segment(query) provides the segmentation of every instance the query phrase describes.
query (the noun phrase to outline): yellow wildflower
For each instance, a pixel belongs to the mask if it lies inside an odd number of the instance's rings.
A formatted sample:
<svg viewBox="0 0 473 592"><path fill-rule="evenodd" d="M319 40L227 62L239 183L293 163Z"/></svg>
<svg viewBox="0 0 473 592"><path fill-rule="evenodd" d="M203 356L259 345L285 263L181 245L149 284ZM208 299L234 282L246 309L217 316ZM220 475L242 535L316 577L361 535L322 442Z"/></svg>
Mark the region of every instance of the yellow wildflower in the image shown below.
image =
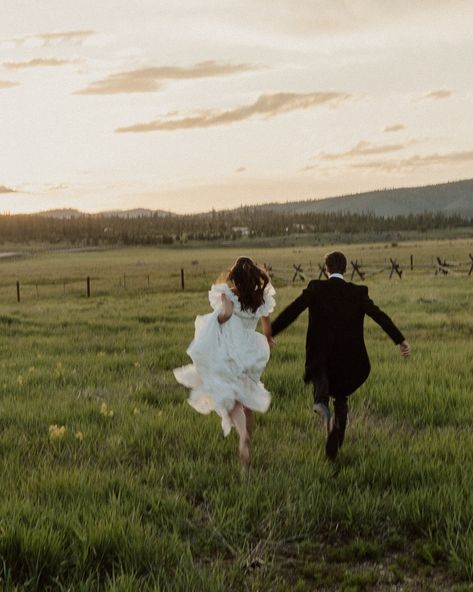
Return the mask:
<svg viewBox="0 0 473 592"><path fill-rule="evenodd" d="M50 441L60 440L64 437L66 430L65 426L59 426L56 424L49 426L49 437Z"/></svg>
<svg viewBox="0 0 473 592"><path fill-rule="evenodd" d="M82 442L84 437L82 432L81 431L77 431L75 434L75 437L77 440Z"/></svg>
<svg viewBox="0 0 473 592"><path fill-rule="evenodd" d="M24 385L23 384L23 379L22 375L19 375L17 378L17 384L20 386Z"/></svg>
<svg viewBox="0 0 473 592"><path fill-rule="evenodd" d="M136 406L133 411L134 414L136 415L140 414L140 411Z"/></svg>
<svg viewBox="0 0 473 592"><path fill-rule="evenodd" d="M113 410L109 409L109 408L106 402L104 402L101 404L100 413L105 417L113 417L114 413Z"/></svg>

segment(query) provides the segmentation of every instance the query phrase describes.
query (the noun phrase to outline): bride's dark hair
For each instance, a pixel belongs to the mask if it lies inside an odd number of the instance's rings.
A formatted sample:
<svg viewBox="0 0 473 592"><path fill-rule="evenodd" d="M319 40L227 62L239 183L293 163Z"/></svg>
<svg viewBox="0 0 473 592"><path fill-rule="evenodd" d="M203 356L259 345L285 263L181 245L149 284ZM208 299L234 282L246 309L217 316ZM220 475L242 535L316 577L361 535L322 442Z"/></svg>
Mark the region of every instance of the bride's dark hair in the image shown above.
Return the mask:
<svg viewBox="0 0 473 592"><path fill-rule="evenodd" d="M234 285L242 310L250 310L254 313L264 302L264 290L269 282L269 278L266 272L254 263L252 259L248 257L239 257L229 272L227 279Z"/></svg>

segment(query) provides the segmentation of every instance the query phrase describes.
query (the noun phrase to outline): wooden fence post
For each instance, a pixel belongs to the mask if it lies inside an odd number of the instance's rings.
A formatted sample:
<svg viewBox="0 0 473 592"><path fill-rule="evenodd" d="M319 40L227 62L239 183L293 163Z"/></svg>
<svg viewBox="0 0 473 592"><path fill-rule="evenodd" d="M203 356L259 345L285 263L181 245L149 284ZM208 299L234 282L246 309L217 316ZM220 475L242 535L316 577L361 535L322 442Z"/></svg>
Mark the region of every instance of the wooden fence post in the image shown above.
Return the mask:
<svg viewBox="0 0 473 592"><path fill-rule="evenodd" d="M413 260L414 258L413 259L413 254L411 254L410 257L410 268L412 272L414 268Z"/></svg>
<svg viewBox="0 0 473 592"><path fill-rule="evenodd" d="M18 304L21 300L20 291L20 283L18 280L16 283L17 300Z"/></svg>
<svg viewBox="0 0 473 592"><path fill-rule="evenodd" d="M446 275L448 275L451 264L447 263L446 258L442 261L439 256L438 258L437 256L437 265L435 273L435 275L441 274Z"/></svg>
<svg viewBox="0 0 473 592"><path fill-rule="evenodd" d="M147 287L149 290L150 286L150 276L148 273L147 278Z"/></svg>
<svg viewBox="0 0 473 592"><path fill-rule="evenodd" d="M361 264L358 264L358 260L356 259L354 263L351 259L352 270L351 279L350 281L353 281L353 279L356 272L363 282L365 278L365 275L363 271L361 271Z"/></svg>
<svg viewBox="0 0 473 592"><path fill-rule="evenodd" d="M294 275L292 279L292 284L296 279L300 279L303 281L307 280L306 279L302 268L302 264L298 264L298 265L293 264L292 268L293 267L295 271Z"/></svg>
<svg viewBox="0 0 473 592"><path fill-rule="evenodd" d="M469 256L471 260L471 265L470 269L468 273L469 277L473 272L473 256L470 252Z"/></svg>
<svg viewBox="0 0 473 592"><path fill-rule="evenodd" d="M322 277L323 276L327 279L329 279L329 276L327 272L325 264L324 265L318 264L318 265L320 272L318 277L319 281Z"/></svg>
<svg viewBox="0 0 473 592"><path fill-rule="evenodd" d="M90 288L90 278L88 275L86 279L87 289L87 297L89 298L91 293Z"/></svg>
<svg viewBox="0 0 473 592"><path fill-rule="evenodd" d="M401 280L402 278L402 271L396 259L390 258L391 265L391 269L389 277L390 281L392 277L395 272L398 275Z"/></svg>
<svg viewBox="0 0 473 592"><path fill-rule="evenodd" d="M181 287L183 291L185 289L185 285L184 270L185 269L181 268Z"/></svg>

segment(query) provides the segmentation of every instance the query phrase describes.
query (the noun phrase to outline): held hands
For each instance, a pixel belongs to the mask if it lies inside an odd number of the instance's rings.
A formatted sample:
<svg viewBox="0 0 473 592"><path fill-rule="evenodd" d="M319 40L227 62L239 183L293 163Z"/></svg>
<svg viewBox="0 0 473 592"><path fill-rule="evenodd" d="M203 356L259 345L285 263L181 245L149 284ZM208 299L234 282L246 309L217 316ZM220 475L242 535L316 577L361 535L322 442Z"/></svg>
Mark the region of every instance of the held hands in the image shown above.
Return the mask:
<svg viewBox="0 0 473 592"><path fill-rule="evenodd" d="M407 357L410 356L411 352L411 347L409 343L405 340L399 344L400 352L403 357Z"/></svg>
<svg viewBox="0 0 473 592"><path fill-rule="evenodd" d="M276 342L272 336L273 335L266 335L266 336L270 350L272 350L276 344Z"/></svg>

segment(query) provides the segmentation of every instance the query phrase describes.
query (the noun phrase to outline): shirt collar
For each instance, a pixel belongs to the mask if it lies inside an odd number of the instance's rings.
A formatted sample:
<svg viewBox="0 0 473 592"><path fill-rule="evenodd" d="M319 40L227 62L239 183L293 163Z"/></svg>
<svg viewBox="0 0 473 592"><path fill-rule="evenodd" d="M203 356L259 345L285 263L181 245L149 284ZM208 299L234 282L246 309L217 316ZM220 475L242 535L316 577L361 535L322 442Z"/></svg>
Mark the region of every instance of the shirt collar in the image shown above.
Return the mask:
<svg viewBox="0 0 473 592"><path fill-rule="evenodd" d="M329 274L329 279L335 278L344 279L343 274L339 273L331 273L333 274Z"/></svg>

